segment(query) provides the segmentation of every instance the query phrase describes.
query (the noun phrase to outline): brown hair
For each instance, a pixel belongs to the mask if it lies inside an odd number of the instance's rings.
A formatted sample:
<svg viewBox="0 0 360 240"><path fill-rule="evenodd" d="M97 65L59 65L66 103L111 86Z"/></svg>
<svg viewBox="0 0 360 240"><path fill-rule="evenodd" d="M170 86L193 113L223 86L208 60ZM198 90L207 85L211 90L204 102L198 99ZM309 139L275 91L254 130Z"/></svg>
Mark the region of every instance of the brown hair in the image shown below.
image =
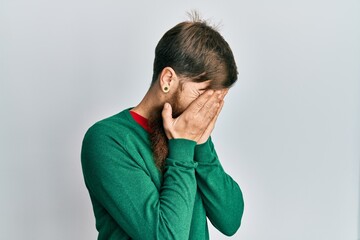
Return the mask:
<svg viewBox="0 0 360 240"><path fill-rule="evenodd" d="M157 45L155 51L155 56L153 70L152 86L156 82L162 70L166 67L171 67L179 75L195 82L202 82L208 80L212 80L209 88L219 88L230 87L237 79L237 68L232 51L227 43L217 30L210 26L204 21L200 20L196 11L193 16L193 20L180 23L166 32Z"/></svg>

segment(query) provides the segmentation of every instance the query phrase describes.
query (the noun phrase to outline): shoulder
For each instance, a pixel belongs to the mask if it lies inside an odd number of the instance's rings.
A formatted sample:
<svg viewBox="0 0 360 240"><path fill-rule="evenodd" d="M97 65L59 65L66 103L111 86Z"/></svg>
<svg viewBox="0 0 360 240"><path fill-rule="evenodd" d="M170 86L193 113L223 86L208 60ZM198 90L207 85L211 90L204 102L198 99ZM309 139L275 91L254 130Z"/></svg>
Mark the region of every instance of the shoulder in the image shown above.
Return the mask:
<svg viewBox="0 0 360 240"><path fill-rule="evenodd" d="M140 147L144 145L145 138L147 139L146 131L141 128L132 118L128 108L119 113L99 121L92 125L86 132L82 141L81 154L81 159L82 163L85 168L94 169L94 165L108 166L110 164L114 165L123 164L134 164L135 157L137 148L133 145Z"/></svg>
<svg viewBox="0 0 360 240"><path fill-rule="evenodd" d="M83 144L96 143L100 143L107 139L115 140L119 143L125 143L124 139L125 140L128 134L130 134L135 126L134 127L134 123L130 117L129 110L130 109L126 109L114 115L101 120L93 124L86 132L83 140Z"/></svg>

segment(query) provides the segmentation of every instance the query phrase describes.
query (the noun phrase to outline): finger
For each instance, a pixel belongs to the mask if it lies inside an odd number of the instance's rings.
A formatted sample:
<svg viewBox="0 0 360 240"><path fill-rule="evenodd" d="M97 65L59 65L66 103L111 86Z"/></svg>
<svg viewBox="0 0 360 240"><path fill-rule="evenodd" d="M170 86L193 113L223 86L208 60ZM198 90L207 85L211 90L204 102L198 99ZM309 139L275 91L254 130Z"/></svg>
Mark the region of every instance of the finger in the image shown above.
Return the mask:
<svg viewBox="0 0 360 240"><path fill-rule="evenodd" d="M220 105L216 115L215 116L209 124L205 131L204 132L200 140L201 142L199 143L202 143L206 141L210 136L215 126L215 124L220 113L224 104L224 101L222 101Z"/></svg>
<svg viewBox="0 0 360 240"><path fill-rule="evenodd" d="M200 110L197 115L198 116L204 121L207 123L209 123L213 118L216 114L220 105L220 103L222 100L220 98L221 91L216 91L216 92L204 105Z"/></svg>
<svg viewBox="0 0 360 240"><path fill-rule="evenodd" d="M224 101L221 101L216 113L209 125L210 129L211 127L212 129L215 124L218 118L218 116L219 116L224 104Z"/></svg>
<svg viewBox="0 0 360 240"><path fill-rule="evenodd" d="M194 113L192 114L197 114L203 107L207 102L214 94L214 91L212 90L208 90L202 94L195 100L190 104L188 108L190 112Z"/></svg>
<svg viewBox="0 0 360 240"><path fill-rule="evenodd" d="M216 114L212 121L213 124L214 122L214 125L217 120L218 116L219 116L222 109L224 105L224 101L222 100L220 103L220 105Z"/></svg>
<svg viewBox="0 0 360 240"><path fill-rule="evenodd" d="M164 129L169 129L171 126L173 120L172 115L172 108L170 104L169 103L165 103L162 111L162 115L163 121Z"/></svg>
<svg viewBox="0 0 360 240"><path fill-rule="evenodd" d="M228 94L229 88L225 88L227 89L224 89L224 93L223 97L224 99L227 94Z"/></svg>
<svg viewBox="0 0 360 240"><path fill-rule="evenodd" d="M220 89L221 93L219 97L220 99L224 99L227 94L229 89L227 88L221 90Z"/></svg>

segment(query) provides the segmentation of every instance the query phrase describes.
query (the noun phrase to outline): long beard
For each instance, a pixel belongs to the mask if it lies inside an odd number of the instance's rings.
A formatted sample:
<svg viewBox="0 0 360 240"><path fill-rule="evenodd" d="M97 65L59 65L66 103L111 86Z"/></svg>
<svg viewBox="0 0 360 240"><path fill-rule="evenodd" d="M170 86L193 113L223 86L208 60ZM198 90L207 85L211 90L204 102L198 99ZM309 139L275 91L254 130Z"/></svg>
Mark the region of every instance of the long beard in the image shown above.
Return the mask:
<svg viewBox="0 0 360 240"><path fill-rule="evenodd" d="M153 153L153 157L156 165L158 169L162 172L164 171L165 161L168 155L168 139L165 132L163 125L162 112L162 108L160 109L156 109L150 117L148 121L151 131L149 135L150 140ZM171 104L173 113L172 115L174 119L179 116L183 111L179 108L179 95L176 93L169 103Z"/></svg>
<svg viewBox="0 0 360 240"><path fill-rule="evenodd" d="M167 157L168 153L168 140L165 133L163 126L163 120L162 122L161 111L160 113L160 117L155 118L153 119L149 119L149 126L151 129L151 133L149 134L149 138L150 140L153 153L153 157L156 165L159 170L162 171L164 170L165 161Z"/></svg>

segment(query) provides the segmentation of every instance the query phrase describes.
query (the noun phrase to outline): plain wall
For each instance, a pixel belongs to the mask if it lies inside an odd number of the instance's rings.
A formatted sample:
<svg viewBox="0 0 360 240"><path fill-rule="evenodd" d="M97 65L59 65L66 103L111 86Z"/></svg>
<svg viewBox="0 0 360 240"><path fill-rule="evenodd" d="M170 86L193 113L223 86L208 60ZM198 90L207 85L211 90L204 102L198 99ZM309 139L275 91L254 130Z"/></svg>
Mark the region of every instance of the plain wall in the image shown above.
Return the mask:
<svg viewBox="0 0 360 240"><path fill-rule="evenodd" d="M360 73L360 2L354 0L322 1L318 0L292 1L137 1L89 1L79 0L49 1L1 0L0 5L0 185L0 239L33 240L96 239L95 224L89 197L83 181L80 162L80 149L84 133L94 122L114 114L139 102L148 88L151 80L154 49L159 39L169 28L186 19L186 11L197 9L215 24L220 23L220 31L232 48L239 68L239 81L230 91L213 135L216 148L225 170L241 185L245 200L245 211L241 228L232 238L247 240L358 240L359 219ZM228 239L211 226L211 239Z"/></svg>

